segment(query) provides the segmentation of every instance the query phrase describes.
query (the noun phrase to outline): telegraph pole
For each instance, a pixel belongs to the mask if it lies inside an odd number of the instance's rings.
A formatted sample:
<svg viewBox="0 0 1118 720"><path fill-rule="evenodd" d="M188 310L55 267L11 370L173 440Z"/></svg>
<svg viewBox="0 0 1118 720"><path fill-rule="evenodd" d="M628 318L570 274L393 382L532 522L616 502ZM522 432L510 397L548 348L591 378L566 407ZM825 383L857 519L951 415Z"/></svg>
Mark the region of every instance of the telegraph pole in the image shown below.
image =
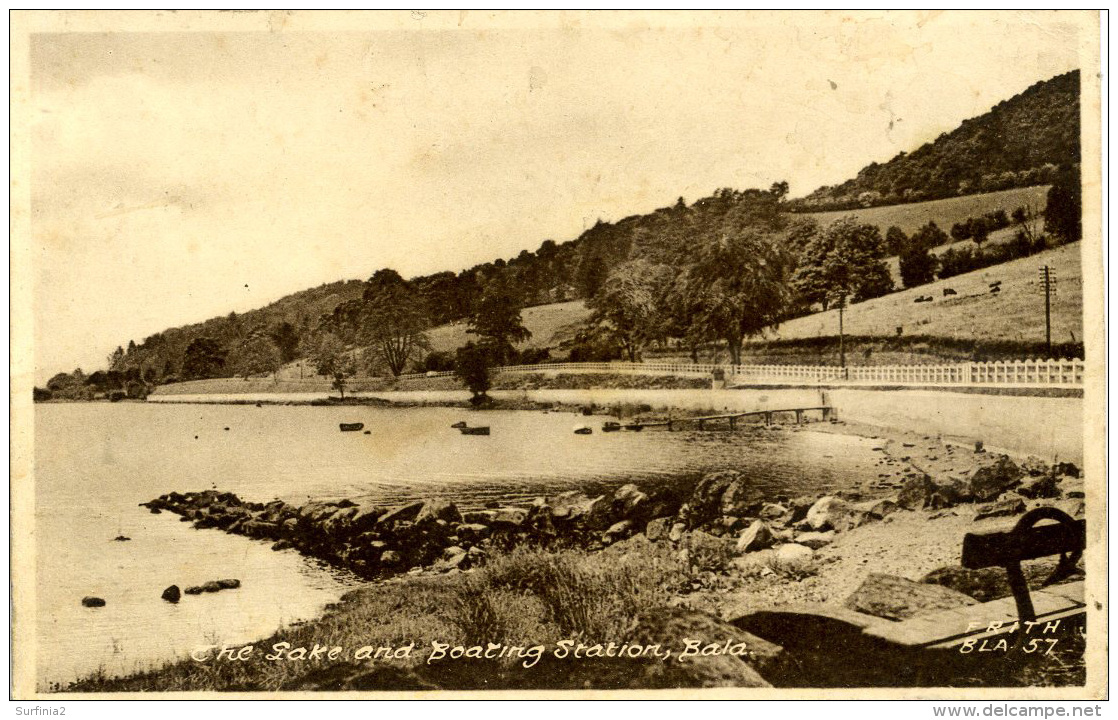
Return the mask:
<svg viewBox="0 0 1118 720"><path fill-rule="evenodd" d="M1048 265L1040 266L1038 275L1040 289L1044 293L1045 305L1045 321L1046 343L1046 351L1049 358L1051 357L1051 296L1055 293L1056 277L1054 272Z"/></svg>

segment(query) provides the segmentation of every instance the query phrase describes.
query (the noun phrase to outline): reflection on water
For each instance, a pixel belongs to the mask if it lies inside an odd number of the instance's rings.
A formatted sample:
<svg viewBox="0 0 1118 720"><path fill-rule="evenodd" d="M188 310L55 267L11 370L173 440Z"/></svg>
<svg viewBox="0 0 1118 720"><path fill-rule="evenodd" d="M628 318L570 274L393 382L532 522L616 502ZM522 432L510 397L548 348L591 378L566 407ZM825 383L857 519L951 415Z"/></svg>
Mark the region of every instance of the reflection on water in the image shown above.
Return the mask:
<svg viewBox="0 0 1118 720"><path fill-rule="evenodd" d="M109 673L131 672L205 644L246 641L270 633L283 624L313 616L356 580L308 561L292 551L272 552L268 545L212 530L196 531L169 514L153 515L136 505L166 492L219 488L259 502L278 497L296 503L320 496L374 496L386 504L435 495L451 496L467 509L494 500L513 501L570 488L611 489L631 480L649 487L713 469L739 469L767 492L797 494L844 483L871 471L869 444L862 439L818 433L627 432L578 436L571 431L582 419L569 414L501 411L478 414L448 408L392 409L349 407L54 404L36 406L37 629L41 686L102 669ZM240 590L185 597L176 605L159 600L164 588L174 583L182 587L224 577L241 578ZM463 436L448 426L460 419L492 427L490 436ZM339 422L363 422L371 434L338 432ZM106 598L107 606L91 610L79 604L85 594Z"/></svg>

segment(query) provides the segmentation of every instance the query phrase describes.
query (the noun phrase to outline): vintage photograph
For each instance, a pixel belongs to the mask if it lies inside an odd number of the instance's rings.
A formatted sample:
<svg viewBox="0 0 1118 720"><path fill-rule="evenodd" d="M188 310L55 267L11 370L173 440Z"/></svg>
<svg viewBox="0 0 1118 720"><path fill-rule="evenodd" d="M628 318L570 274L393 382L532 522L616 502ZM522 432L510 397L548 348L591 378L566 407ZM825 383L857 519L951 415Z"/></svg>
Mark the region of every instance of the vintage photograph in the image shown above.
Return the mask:
<svg viewBox="0 0 1118 720"><path fill-rule="evenodd" d="M1106 697L1107 566L1099 16L1097 12L23 11L10 18L12 696L17 699L184 697L476 697L493 690L572 699L600 692L755 698L951 698L1092 699Z"/></svg>

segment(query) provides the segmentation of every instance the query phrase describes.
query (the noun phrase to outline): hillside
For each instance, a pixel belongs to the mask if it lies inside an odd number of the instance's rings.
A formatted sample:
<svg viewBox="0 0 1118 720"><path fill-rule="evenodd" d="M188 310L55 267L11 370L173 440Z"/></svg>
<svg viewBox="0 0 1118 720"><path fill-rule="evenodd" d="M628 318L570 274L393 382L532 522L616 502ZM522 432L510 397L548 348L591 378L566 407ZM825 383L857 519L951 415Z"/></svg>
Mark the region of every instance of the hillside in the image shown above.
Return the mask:
<svg viewBox="0 0 1118 720"><path fill-rule="evenodd" d="M900 326L903 335L928 335L948 338L1032 342L1044 342L1044 298L1037 288L1037 267L1047 264L1056 270L1058 293L1052 304L1052 343L1081 342L1083 338L1082 321L1082 275L1079 243L1073 243L1028 257L891 294L847 307L844 319L845 332L852 335L892 337ZM785 322L771 335L776 340L838 335L837 310L829 310ZM998 280L1002 282L1000 294L991 295L989 284ZM914 303L919 296L931 296L935 300L925 303ZM944 288L952 288L958 295L944 297Z"/></svg>
<svg viewBox="0 0 1118 720"><path fill-rule="evenodd" d="M553 347L573 334L573 327L588 315L581 301L595 295L614 269L630 260L642 260L679 270L693 261L694 249L703 239L741 236L764 224L763 232L786 235L782 242L792 243L793 228L801 213L824 223L850 212L884 230L895 225L910 234L931 219L946 230L956 223L1001 209L1008 213L1025 205L1042 211L1048 185L1061 168L1078 162L1078 72L1074 72L1039 83L908 155L902 154L883 165L871 164L854 179L833 188L822 188L806 198L786 200L787 183L775 183L769 191L721 189L690 203L680 197L674 204L612 222L599 220L577 237L563 242L544 240L538 248L455 272L442 272L409 280L415 303L435 327L430 333L434 350L449 351L466 342L465 322L488 287L508 287L527 307L523 320L533 335L526 348ZM285 366L306 357L316 342L322 316L333 314L338 306L360 298L367 284L357 280L332 283L290 295L261 309L167 330L121 348L110 369L126 382L154 385L173 380L232 375L266 338L274 342ZM196 341L202 344L194 359L204 361L185 367L186 350ZM993 232L989 244L1005 241L1013 232ZM922 202L894 203L922 198L938 198ZM888 262L896 281L896 259Z"/></svg>
<svg viewBox="0 0 1118 720"><path fill-rule="evenodd" d="M928 222L933 221L945 231L955 224L1002 209L1008 214L1018 207L1031 207L1036 211L1043 210L1049 186L1043 185L915 203L846 210L807 213L803 215L816 219L823 226L841 217L856 215L860 222L872 224L878 227L884 236L889 227L897 226L909 236Z"/></svg>
<svg viewBox="0 0 1118 720"><path fill-rule="evenodd" d="M909 153L902 152L884 164L874 162L863 168L856 177L836 186L824 186L791 204L796 211L836 210L950 197L972 193L1045 184L1051 182L1060 166L1069 166L1080 162L1080 114L1079 71L1073 71L1036 84L1019 94L998 104L987 113L964 121L960 127Z"/></svg>

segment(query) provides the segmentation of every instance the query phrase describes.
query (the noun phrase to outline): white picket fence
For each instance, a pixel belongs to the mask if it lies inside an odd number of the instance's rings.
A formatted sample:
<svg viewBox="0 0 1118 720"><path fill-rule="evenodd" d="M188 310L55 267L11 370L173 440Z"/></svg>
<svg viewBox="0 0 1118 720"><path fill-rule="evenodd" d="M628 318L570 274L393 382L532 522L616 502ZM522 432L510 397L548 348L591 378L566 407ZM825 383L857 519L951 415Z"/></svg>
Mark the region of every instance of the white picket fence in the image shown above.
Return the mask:
<svg viewBox="0 0 1118 720"><path fill-rule="evenodd" d="M1060 359L954 363L941 365L851 366L844 370L836 366L782 365L732 365L648 362L644 363L611 362L563 363L509 366L497 368L500 373L596 373L657 375L712 376L716 370L722 370L728 384L741 385L783 382L794 384L871 384L937 386L1008 386L1083 387L1085 361ZM452 371L401 375L399 380L454 376Z"/></svg>

